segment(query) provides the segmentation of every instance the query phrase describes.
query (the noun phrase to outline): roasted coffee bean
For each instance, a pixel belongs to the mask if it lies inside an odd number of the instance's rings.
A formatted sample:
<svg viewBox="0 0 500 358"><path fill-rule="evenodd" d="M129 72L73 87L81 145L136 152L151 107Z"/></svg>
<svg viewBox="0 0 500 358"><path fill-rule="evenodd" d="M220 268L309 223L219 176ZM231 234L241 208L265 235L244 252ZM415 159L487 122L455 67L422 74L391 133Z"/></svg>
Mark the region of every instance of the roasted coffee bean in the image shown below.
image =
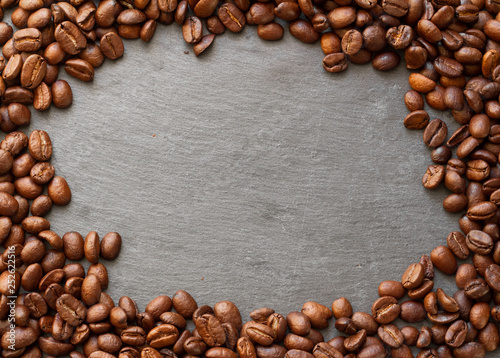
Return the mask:
<svg viewBox="0 0 500 358"><path fill-rule="evenodd" d="M347 317L341 317L335 321L335 327L338 331L351 335L356 333L358 329L351 319Z"/></svg>
<svg viewBox="0 0 500 358"><path fill-rule="evenodd" d="M55 40L59 43L61 47L67 54L71 55L75 55L82 51L87 46L87 41L85 37L80 30L76 25L69 21L64 21L57 26L55 30Z"/></svg>
<svg viewBox="0 0 500 358"><path fill-rule="evenodd" d="M409 111L411 112L419 110L423 110L424 106L424 102L422 97L421 94L414 90L410 90L408 91L407 91L404 98L405 104Z"/></svg>
<svg viewBox="0 0 500 358"><path fill-rule="evenodd" d="M110 232L105 235L102 239L100 245L100 254L104 259L109 260L113 260L117 258L121 249L122 240L120 235L115 232Z"/></svg>
<svg viewBox="0 0 500 358"><path fill-rule="evenodd" d="M411 323L424 321L426 317L426 311L423 304L418 301L409 300L404 302L400 305L401 310L400 317L403 321Z"/></svg>
<svg viewBox="0 0 500 358"><path fill-rule="evenodd" d="M152 347L157 349L166 347L174 344L177 339L179 335L179 331L175 326L168 324L163 324L154 328L148 333L147 338L148 344Z"/></svg>
<svg viewBox="0 0 500 358"><path fill-rule="evenodd" d="M267 346L271 345L274 341L274 332L271 327L264 324L257 323L253 323L246 327L245 331L248 336L251 340L253 342L260 345ZM285 338L285 346L290 349L291 349L289 345L287 345L287 338ZM293 344L300 344L300 342L293 342ZM299 349L298 347L295 348ZM292 336L288 337L289 338Z"/></svg>
<svg viewBox="0 0 500 358"><path fill-rule="evenodd" d="M33 54L28 57L24 62L22 68L20 77L22 86L27 88L32 89L36 88L42 81L46 74L47 69L47 65L45 60L41 55Z"/></svg>
<svg viewBox="0 0 500 358"><path fill-rule="evenodd" d="M489 177L490 173L490 167L486 161L479 159L475 159L477 160L472 160L467 163L466 176L469 180L476 181L484 181Z"/></svg>
<svg viewBox="0 0 500 358"><path fill-rule="evenodd" d="M320 39L320 34L314 30L313 26L309 21L298 19L291 22L289 26L289 30L292 35L299 40L305 43L309 44L314 43Z"/></svg>
<svg viewBox="0 0 500 358"><path fill-rule="evenodd" d="M173 295L172 300L172 304L177 313L178 313L182 316L187 319L191 318L194 312L198 307L196 302L190 294L185 291L179 290Z"/></svg>
<svg viewBox="0 0 500 358"><path fill-rule="evenodd" d="M447 244L448 248L452 251L454 255L461 259L466 259L469 255L470 252L466 242L465 236L461 232L455 231L449 234L447 238Z"/></svg>
<svg viewBox="0 0 500 358"><path fill-rule="evenodd" d="M94 69L90 63L82 59L73 58L66 61L65 64L65 71L70 75L82 81L88 82L93 80L94 76Z"/></svg>
<svg viewBox="0 0 500 358"><path fill-rule="evenodd" d="M448 247L440 245L434 249L431 253L431 259L434 266L444 273L450 275L456 272L457 266L456 258Z"/></svg>
<svg viewBox="0 0 500 358"><path fill-rule="evenodd" d="M397 348L402 345L404 341L404 337L400 330L393 324L383 325L379 327L377 332L379 336L383 343L384 343L392 348Z"/></svg>
<svg viewBox="0 0 500 358"><path fill-rule="evenodd" d="M343 71L347 69L348 63L345 54L341 53L331 53L324 57L323 62L323 66L326 71L333 73L335 73Z"/></svg>
<svg viewBox="0 0 500 358"><path fill-rule="evenodd" d="M33 105L36 110L40 111L44 111L48 109L52 103L52 94L50 88L47 83L43 82L39 85L39 86L35 88L34 92Z"/></svg>
<svg viewBox="0 0 500 358"><path fill-rule="evenodd" d="M81 296L82 300L86 305L90 306L98 303L101 295L101 285L99 280L96 275L90 274L84 280L82 284L81 292Z"/></svg>
<svg viewBox="0 0 500 358"><path fill-rule="evenodd" d="M85 320L87 311L81 302L80 302L72 296L67 294L64 294L56 300L56 308L59 315L68 323L73 326L78 326Z"/></svg>
<svg viewBox="0 0 500 358"><path fill-rule="evenodd" d="M497 206L493 203L488 201L484 201L473 205L468 208L467 212L467 216L469 219L478 221L481 220L486 220L490 219L495 215Z"/></svg>
<svg viewBox="0 0 500 358"><path fill-rule="evenodd" d="M372 309L372 313L377 323L382 324L387 324L391 322L396 319L399 315L401 311L401 307L397 304L397 299L391 296L383 296L374 302Z"/></svg>
<svg viewBox="0 0 500 358"><path fill-rule="evenodd" d="M363 37L360 31L353 29L346 32L343 37L341 43L342 48L343 52L349 56L353 56L357 54L361 49L363 45Z"/></svg>
<svg viewBox="0 0 500 358"><path fill-rule="evenodd" d="M367 334L371 336L375 334L378 328L378 325L373 316L367 313L363 312L355 312L352 316L351 318L353 323L360 329L365 330Z"/></svg>
<svg viewBox="0 0 500 358"><path fill-rule="evenodd" d="M362 329L355 334L345 339L344 344L345 348L350 352L356 351L357 350L364 344L366 340L367 334L366 330Z"/></svg>
<svg viewBox="0 0 500 358"><path fill-rule="evenodd" d="M471 230L466 237L466 244L469 249L474 252L483 255L490 253L493 248L494 243L491 237L487 234L481 231L477 230Z"/></svg>
<svg viewBox="0 0 500 358"><path fill-rule="evenodd" d="M29 152L36 160L41 161L45 161L49 160L52 154L52 144L49 135L44 131L40 130L36 130L31 133L29 140Z"/></svg>
<svg viewBox="0 0 500 358"><path fill-rule="evenodd" d="M69 85L65 80L56 80L51 86L52 98L52 102L56 107L61 109L69 107L72 104L73 98L71 87Z"/></svg>
<svg viewBox="0 0 500 358"><path fill-rule="evenodd" d="M443 180L445 176L445 170L443 166L441 165L430 165L427 169L427 170L422 179L422 182L425 188L430 189L434 189L438 187L441 183Z"/></svg>
<svg viewBox="0 0 500 358"><path fill-rule="evenodd" d="M426 145L433 148L437 147L443 143L446 138L447 134L447 127L445 123L439 119L435 119L431 121L427 125L423 134L423 140Z"/></svg>
<svg viewBox="0 0 500 358"><path fill-rule="evenodd" d="M409 266L403 275L401 281L403 285L406 289L413 289L419 286L423 282L424 276L424 271L423 266L419 263L414 263Z"/></svg>
<svg viewBox="0 0 500 358"><path fill-rule="evenodd" d="M383 52L378 54L374 57L372 61L372 65L376 70L381 71L389 71L395 68L399 65L400 61L400 56L396 52L392 51ZM417 109L423 109L416 106Z"/></svg>
<svg viewBox="0 0 500 358"><path fill-rule="evenodd" d="M55 169L50 163L46 162L39 162L34 165L31 169L29 174L33 181L37 184L38 184L42 185L47 183L53 178L55 173Z"/></svg>
<svg viewBox="0 0 500 358"><path fill-rule="evenodd" d="M289 328L291 332L300 335L307 335L311 328L311 323L308 317L304 314L296 311L292 311L286 316L286 320Z"/></svg>
<svg viewBox="0 0 500 358"><path fill-rule="evenodd" d="M211 347L218 346L222 346L226 340L226 336L220 320L214 316L210 314L204 314L201 316L196 318L194 321L196 328L201 337L206 344Z"/></svg>
<svg viewBox="0 0 500 358"><path fill-rule="evenodd" d="M407 48L410 44L413 38L413 31L411 27L407 25L401 25L399 26L395 26L388 29L386 33L386 40L388 44L392 47L397 50L401 50ZM418 91L415 87L414 89Z"/></svg>
<svg viewBox="0 0 500 358"><path fill-rule="evenodd" d="M488 266L485 271L485 278L486 282L490 287L496 291L500 291L500 266L496 265L497 264L493 264L489 266Z"/></svg>
<svg viewBox="0 0 500 358"><path fill-rule="evenodd" d="M220 20L224 25L227 29L233 32L240 32L246 24L246 19L243 13L235 5L230 3L227 3L219 7L218 12L218 16Z"/></svg>
<svg viewBox="0 0 500 358"><path fill-rule="evenodd" d="M351 317L353 313L353 310L350 302L345 297L341 297L333 302L332 305L332 310L333 316L337 319L341 317Z"/></svg>
<svg viewBox="0 0 500 358"><path fill-rule="evenodd" d="M79 233L75 232L68 232L62 237L63 241L63 248L65 256L70 260L77 261L81 260L84 256L84 242L83 238Z"/></svg>
<svg viewBox="0 0 500 358"><path fill-rule="evenodd" d="M21 52L25 51L28 52L34 52L41 48L41 40L42 36L40 31L35 28L26 28L16 31L13 35L13 44L15 49Z"/></svg>
<svg viewBox="0 0 500 358"><path fill-rule="evenodd" d="M47 192L49 196L54 204L62 206L66 205L70 202L71 198L71 191L65 179L59 176L54 176L52 180L48 183Z"/></svg>
<svg viewBox="0 0 500 358"><path fill-rule="evenodd" d="M332 316L332 311L324 305L315 302L309 301L303 305L301 312L306 315L309 319L313 328L319 329L323 329L328 327L328 321Z"/></svg>
<svg viewBox="0 0 500 358"><path fill-rule="evenodd" d="M330 345L324 342L321 342L316 345L313 349L313 354L315 358L341 358L343 357L342 353Z"/></svg>

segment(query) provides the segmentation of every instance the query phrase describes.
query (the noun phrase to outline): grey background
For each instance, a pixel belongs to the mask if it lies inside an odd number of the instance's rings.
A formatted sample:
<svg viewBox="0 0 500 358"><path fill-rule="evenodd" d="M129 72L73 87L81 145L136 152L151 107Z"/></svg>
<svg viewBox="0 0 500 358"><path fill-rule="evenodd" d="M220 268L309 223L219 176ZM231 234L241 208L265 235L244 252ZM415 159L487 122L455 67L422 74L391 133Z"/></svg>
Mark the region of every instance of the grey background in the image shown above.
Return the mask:
<svg viewBox="0 0 500 358"><path fill-rule="evenodd" d="M283 314L300 309L305 301L312 300L328 305L341 295L351 300L355 310L370 311L380 280L400 278L406 266L445 241L448 232L458 229L458 215L447 215L440 206L446 190L425 191L420 180L430 162L429 150L421 141L422 131L407 131L401 123L407 112L403 102L409 72L402 66L391 73L378 73L368 66L351 66L348 72L335 75L324 72L321 63L323 56L319 45L303 45L286 33L285 40L273 44L258 39L255 27L248 27L240 35L227 34L217 37L212 47L198 59L184 42L177 24L159 27L151 43L126 41L126 55L117 62L106 61L92 83L82 83L61 73L72 84L75 100L71 109L34 113L30 129L46 129L53 140L55 170L69 181L74 197L69 207L53 209L49 217L56 232L78 231L83 235L95 229L101 236L110 231L118 231L125 241L119 258L108 266L111 283L108 291L115 300L125 294L137 300L141 309L153 298L161 294L173 295L178 288L189 291L201 305L227 299L236 303L246 320L251 309L268 306ZM453 279L440 277L437 282L453 294L455 288ZM456 128L448 114L433 113Z"/></svg>

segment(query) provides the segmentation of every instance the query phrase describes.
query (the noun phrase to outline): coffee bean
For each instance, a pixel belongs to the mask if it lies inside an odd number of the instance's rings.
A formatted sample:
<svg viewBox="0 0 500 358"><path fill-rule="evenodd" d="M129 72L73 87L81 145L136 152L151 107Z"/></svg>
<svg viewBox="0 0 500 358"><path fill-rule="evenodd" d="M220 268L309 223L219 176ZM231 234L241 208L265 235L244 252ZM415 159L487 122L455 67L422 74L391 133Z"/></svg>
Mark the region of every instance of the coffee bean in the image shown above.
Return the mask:
<svg viewBox="0 0 500 358"><path fill-rule="evenodd" d="M148 303L145 310L146 312L151 314L155 320L158 320L162 313L166 312L171 310L172 305L172 301L169 296L162 295L164 296L159 296ZM102 245L101 247L101 253L102 251Z"/></svg>
<svg viewBox="0 0 500 358"><path fill-rule="evenodd" d="M356 325L354 324L350 318L346 317L341 317L335 321L335 327L338 331L351 335L356 333L358 329Z"/></svg>
<svg viewBox="0 0 500 358"><path fill-rule="evenodd" d="M73 97L71 88L68 83L64 80L57 80L51 85L52 97L52 102L56 107L61 109L69 107L72 103Z"/></svg>
<svg viewBox="0 0 500 358"><path fill-rule="evenodd" d="M326 55L323 60L323 66L327 72L335 73L343 71L347 69L348 63L345 54L341 53L331 53L333 54Z"/></svg>
<svg viewBox="0 0 500 358"><path fill-rule="evenodd" d="M85 257L89 262L93 264L98 263L100 251L99 235L94 231L92 231L85 237L84 244L84 253Z"/></svg>
<svg viewBox="0 0 500 358"><path fill-rule="evenodd" d="M496 291L499 291L500 287L500 266L496 265L497 264L492 264L487 267L485 271L485 278L486 282L490 287Z"/></svg>
<svg viewBox="0 0 500 358"><path fill-rule="evenodd" d="M479 159L475 159L477 160L472 160L467 163L466 176L469 180L476 181L483 181L489 177L490 173L490 167L486 161Z"/></svg>
<svg viewBox="0 0 500 358"><path fill-rule="evenodd" d="M493 322L489 322L478 334L478 342L482 344L487 352L491 352L497 349L499 345L500 341L500 336L498 328Z"/></svg>
<svg viewBox="0 0 500 358"><path fill-rule="evenodd" d="M73 344L60 342L56 340L52 337L39 337L38 343L40 350L48 355L52 355L56 356L67 355L74 350Z"/></svg>
<svg viewBox="0 0 500 358"><path fill-rule="evenodd" d="M100 254L104 259L109 260L113 260L117 258L121 249L122 242L121 237L118 233L114 232L110 232L105 235L102 239L100 245Z"/></svg>
<svg viewBox="0 0 500 358"><path fill-rule="evenodd" d="M41 48L41 40L42 36L39 30L35 28L24 28L17 31L13 34L13 39L14 43L13 44L16 50L23 52L23 51L30 52L34 52Z"/></svg>
<svg viewBox="0 0 500 358"><path fill-rule="evenodd" d="M87 41L85 37L76 25L69 21L64 21L57 26L54 33L55 39L66 53L70 55L75 55L82 51L87 46Z"/></svg>
<svg viewBox="0 0 500 358"><path fill-rule="evenodd" d="M268 326L264 324L257 323L253 323L247 327L245 332L251 340L254 343L262 345L267 346L271 345L274 341L274 331ZM301 342L293 342L292 345L290 339L291 335L285 337L285 345L288 349L292 349L291 346L294 345L298 350ZM293 338L301 339L298 336Z"/></svg>
<svg viewBox="0 0 500 358"><path fill-rule="evenodd" d="M455 213L460 212L466 208L467 206L467 198L465 195L461 194L452 194L450 195L444 199L443 204L443 208L447 211L451 213Z"/></svg>
<svg viewBox="0 0 500 358"><path fill-rule="evenodd" d="M419 263L414 263L409 266L403 275L401 281L405 289L413 289L419 286L423 282L424 276L424 271L423 266Z"/></svg>
<svg viewBox="0 0 500 358"><path fill-rule="evenodd" d="M483 201L473 205L468 208L467 213L467 217L472 220L487 220L491 218L495 215L497 206L491 202L487 201Z"/></svg>
<svg viewBox="0 0 500 358"><path fill-rule="evenodd" d="M465 236L461 232L455 231L449 234L447 238L447 244L448 248L452 251L454 255L461 259L466 259L469 255L470 252L467 246ZM457 275L458 277L458 272Z"/></svg>
<svg viewBox="0 0 500 358"><path fill-rule="evenodd" d="M372 65L376 70L381 71L389 71L395 68L399 65L400 61L400 55L393 51L383 52L378 54L373 58ZM419 106L414 106L415 109L408 107L410 111L419 109L423 109ZM405 98L406 100L406 95ZM423 108L423 103L422 106Z"/></svg>
<svg viewBox="0 0 500 358"><path fill-rule="evenodd" d="M73 58L66 61L65 64L65 70L69 75L74 77L82 81L88 82L93 80L94 76L94 69L90 63L82 59Z"/></svg>
<svg viewBox="0 0 500 358"><path fill-rule="evenodd" d="M426 311L423 304L418 301L408 300L410 301L404 301L400 306L401 310L400 317L403 321L411 323L420 322L425 320L426 316Z"/></svg>
<svg viewBox="0 0 500 358"><path fill-rule="evenodd" d="M221 323L219 319L214 316L210 314L205 314L193 320L194 321L196 328L201 337L206 344L211 347L218 346L222 346L225 342L226 338L224 330Z"/></svg>
<svg viewBox="0 0 500 358"><path fill-rule="evenodd" d="M304 304L302 308L301 313L305 314L309 319L312 327L318 329L323 329L328 327L328 321L332 316L332 311L324 305L315 302L309 301Z"/></svg>
<svg viewBox="0 0 500 358"><path fill-rule="evenodd" d="M463 65L459 62L455 60L448 57L440 56L435 59L433 63L436 70L440 75L450 77L452 78L460 76L463 72Z"/></svg>
<svg viewBox="0 0 500 358"><path fill-rule="evenodd" d="M438 302L445 311L450 312L455 312L459 311L459 307L457 303L452 297L448 295L440 288L438 288L436 292Z"/></svg>
<svg viewBox="0 0 500 358"><path fill-rule="evenodd" d="M356 351L357 350L364 344L366 340L367 334L366 330L362 329L355 334L346 338L344 342L344 345L346 349L350 352Z"/></svg>
<svg viewBox="0 0 500 358"><path fill-rule="evenodd" d="M269 41L275 41L280 40L283 36L284 35L284 31L283 27L279 24L275 22L271 22L266 24L260 25L258 25L257 30L258 35L261 39Z"/></svg>
<svg viewBox="0 0 500 358"><path fill-rule="evenodd" d="M304 335L308 334L311 328L311 323L308 317L304 314L296 311L292 311L286 316L286 320L289 328L291 332L300 335Z"/></svg>
<svg viewBox="0 0 500 358"><path fill-rule="evenodd" d="M397 348L402 345L404 341L404 337L400 330L396 326L392 324L384 325L379 327L377 332L379 336L383 343L384 343L392 348Z"/></svg>
<svg viewBox="0 0 500 358"><path fill-rule="evenodd" d="M311 44L314 43L320 39L320 34L314 30L313 26L309 21L298 19L291 22L289 26L289 30L292 35L299 40L305 43Z"/></svg>
<svg viewBox="0 0 500 358"><path fill-rule="evenodd" d="M339 351L330 345L324 342L321 342L316 345L313 349L312 353L315 358L341 358L344 356Z"/></svg>
<svg viewBox="0 0 500 358"><path fill-rule="evenodd" d="M400 50L407 48L410 44L412 40L413 36L413 31L411 27L406 25L398 25L400 26L395 26L388 29L386 33L386 40L389 45L395 49Z"/></svg>
<svg viewBox="0 0 500 358"><path fill-rule="evenodd" d="M38 130L34 130L31 134L29 138L29 150L31 155L37 160L41 161L45 161L49 160L52 154L52 144L49 135L44 131Z"/></svg>
<svg viewBox="0 0 500 358"><path fill-rule="evenodd" d="M123 42L117 34L113 32L109 32L102 36L100 43L100 48L104 56L112 60L119 58L124 55L124 47Z"/></svg>
<svg viewBox="0 0 500 358"><path fill-rule="evenodd" d="M67 322L73 326L78 326L83 322L86 317L87 310L85 308L82 303L72 296L67 294L64 294L58 298L56 302L56 309L58 314Z"/></svg>
<svg viewBox="0 0 500 358"><path fill-rule="evenodd" d="M230 3L226 3L219 7L218 12L218 16L220 20L229 31L233 32L240 32L246 24L246 19L242 12L235 5Z"/></svg>
<svg viewBox="0 0 500 358"><path fill-rule="evenodd" d="M443 143L446 138L447 134L447 127L445 123L439 119L435 119L431 121L427 125L423 134L423 140L426 145L433 148L437 147Z"/></svg>
<svg viewBox="0 0 500 358"><path fill-rule="evenodd" d="M45 219L41 217L33 216L31 216L24 219L23 220L21 224L22 228L27 232L36 234L42 231L51 229L50 228L50 223Z"/></svg>
<svg viewBox="0 0 500 358"><path fill-rule="evenodd" d="M186 18L182 27L183 37L186 42L192 44L198 43L202 38L202 24L198 17L191 16Z"/></svg>
<svg viewBox="0 0 500 358"><path fill-rule="evenodd" d="M198 307L196 302L190 294L185 291L180 290L175 293L172 298L172 303L175 310L183 317L187 319L191 318L194 312Z"/></svg>
<svg viewBox="0 0 500 358"><path fill-rule="evenodd" d="M71 191L65 179L59 176L54 176L52 180L48 183L47 190L48 194L52 201L56 205L63 206L68 204L71 199Z"/></svg>
<svg viewBox="0 0 500 358"><path fill-rule="evenodd" d="M77 232L69 232L64 234L62 238L63 242L63 248L65 256L70 260L77 261L81 260L84 256L84 240L82 236Z"/></svg>
<svg viewBox="0 0 500 358"><path fill-rule="evenodd" d="M179 331L175 326L168 324L161 324L150 331L147 336L147 341L150 346L157 349L159 348L163 348L174 344L177 339L179 335Z"/></svg>
<svg viewBox="0 0 500 358"><path fill-rule="evenodd" d="M387 324L391 322L396 319L399 315L401 311L401 307L397 303L397 299L391 296L383 296L375 301L372 307L372 313L374 317L376 322L380 324ZM403 279L403 286L405 281Z"/></svg>
<svg viewBox="0 0 500 358"><path fill-rule="evenodd" d="M42 81L46 74L47 69L47 65L45 60L41 55L33 54L28 57L24 62L22 66L21 76L20 77L22 86L27 88L32 89L36 88Z"/></svg>
<svg viewBox="0 0 500 358"><path fill-rule="evenodd" d="M50 89L46 83L42 82L39 86L35 88L34 95L34 100L33 105L36 110L40 111L44 111L48 109L52 103L52 94Z"/></svg>
<svg viewBox="0 0 500 358"><path fill-rule="evenodd" d="M423 110L424 106L424 102L422 97L421 94L414 90L410 90L408 91L407 91L404 97L405 104L409 111L411 112L419 110ZM374 60L375 62L375 57Z"/></svg>
<svg viewBox="0 0 500 358"><path fill-rule="evenodd" d="M470 312L470 321L474 327L479 330L484 328L488 322L490 315L490 308L488 303L480 302L473 305Z"/></svg>
<svg viewBox="0 0 500 358"><path fill-rule="evenodd" d="M450 275L456 272L457 266L456 258L448 247L440 245L435 248L431 253L431 259L434 266L444 273Z"/></svg>
<svg viewBox="0 0 500 358"><path fill-rule="evenodd" d="M477 230L471 230L466 237L466 243L468 248L472 251L482 255L485 255L491 252L494 244L492 238L487 234L481 231Z"/></svg>
<svg viewBox="0 0 500 358"><path fill-rule="evenodd" d="M31 214L35 216L43 216L47 215L50 211L52 207L52 201L49 196L45 195L41 195L34 199L34 200L31 207Z"/></svg>
<svg viewBox="0 0 500 358"><path fill-rule="evenodd" d="M351 318L353 323L360 329L365 330L367 334L371 336L375 334L378 328L378 325L373 316L367 313L363 312L355 312L352 316Z"/></svg>
<svg viewBox="0 0 500 358"><path fill-rule="evenodd" d="M81 292L81 296L82 300L86 305L90 306L98 303L101 295L101 285L99 280L96 275L90 274L84 280L82 284Z"/></svg>
<svg viewBox="0 0 500 358"><path fill-rule="evenodd" d="M407 115L404 120L404 126L409 129L422 129L424 128L428 125L429 121L429 116L427 112L423 110L416 110Z"/></svg>

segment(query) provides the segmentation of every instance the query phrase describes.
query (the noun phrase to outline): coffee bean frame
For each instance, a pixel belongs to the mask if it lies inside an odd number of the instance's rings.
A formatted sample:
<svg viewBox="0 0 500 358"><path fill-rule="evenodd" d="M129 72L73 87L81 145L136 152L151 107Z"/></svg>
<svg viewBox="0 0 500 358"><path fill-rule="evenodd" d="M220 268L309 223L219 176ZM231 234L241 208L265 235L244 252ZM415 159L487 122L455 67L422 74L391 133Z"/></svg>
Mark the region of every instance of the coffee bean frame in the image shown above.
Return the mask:
<svg viewBox="0 0 500 358"><path fill-rule="evenodd" d="M31 126L22 129L27 133L36 128L48 131L54 144L53 166L69 181L74 196L68 207L56 208L47 216L56 232L121 232L124 242L119 259L107 264L111 282L107 292L116 300L125 294L135 299L141 308L159 294L171 295L180 288L189 291L200 304L211 304L226 299L236 303L246 321L251 310L268 305L283 314L300 309L305 301L312 300L328 305L341 295L350 299L355 310L370 312L379 281L399 278L408 265L444 242L448 233L457 229L457 216L444 213L440 206L446 190L429 193L420 186L421 176L430 162L427 149L421 141L421 132L409 132L401 124L407 112L402 101L409 72L400 66L398 70L380 75L369 66L351 66L348 72L333 76L324 72L320 64L322 53L318 46L301 44L288 35L279 43L268 43L257 38L251 26L238 35L224 33L200 59L183 53L192 49L181 40L178 24L167 27L159 26L153 40L147 44L137 41L125 41L126 55L117 62L106 61L91 84L78 82L61 71L61 77L71 83L75 100L70 109L34 112ZM455 291L453 279L438 275L437 284L451 294ZM452 127L454 119L447 113L429 111ZM325 337L334 336L333 326Z"/></svg>

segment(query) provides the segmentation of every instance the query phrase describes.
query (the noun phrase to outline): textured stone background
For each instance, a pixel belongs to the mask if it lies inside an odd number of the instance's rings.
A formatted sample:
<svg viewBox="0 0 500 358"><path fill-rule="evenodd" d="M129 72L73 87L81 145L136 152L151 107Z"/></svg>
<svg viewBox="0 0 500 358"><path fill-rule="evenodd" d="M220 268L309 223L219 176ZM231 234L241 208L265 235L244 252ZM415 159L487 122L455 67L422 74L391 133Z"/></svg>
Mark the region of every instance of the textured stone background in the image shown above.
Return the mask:
<svg viewBox="0 0 500 358"><path fill-rule="evenodd" d="M428 192L421 186L421 177L430 163L429 150L421 140L422 133L405 130L402 121L407 112L403 102L408 73L405 68L386 74L377 73L369 66L351 66L348 72L336 76L325 72L320 64L323 56L319 45L304 45L287 34L282 42L268 43L256 37L256 28L247 28L241 35L223 34L201 58L196 58L182 37L178 25L160 26L151 44L127 40L125 57L116 62L106 61L90 85L70 78L76 100L70 109L35 113L30 129L48 130L55 146L53 163L58 173L67 178L75 196L68 207L54 209L49 217L56 232L78 231L84 236L92 229L102 234L118 230L125 241L119 259L108 265L111 282L108 292L116 299L125 294L137 300L141 309L155 296L186 289L203 305L226 299L236 302L246 320L250 311L266 305L282 313L300 309L305 301L314 300L327 305L342 295L351 300L355 309L369 312L381 279L399 279L406 266L444 242L449 231L458 229L457 216L445 214L440 205L446 191ZM439 280L453 294L455 281L448 278ZM451 122L451 115L433 114Z"/></svg>

